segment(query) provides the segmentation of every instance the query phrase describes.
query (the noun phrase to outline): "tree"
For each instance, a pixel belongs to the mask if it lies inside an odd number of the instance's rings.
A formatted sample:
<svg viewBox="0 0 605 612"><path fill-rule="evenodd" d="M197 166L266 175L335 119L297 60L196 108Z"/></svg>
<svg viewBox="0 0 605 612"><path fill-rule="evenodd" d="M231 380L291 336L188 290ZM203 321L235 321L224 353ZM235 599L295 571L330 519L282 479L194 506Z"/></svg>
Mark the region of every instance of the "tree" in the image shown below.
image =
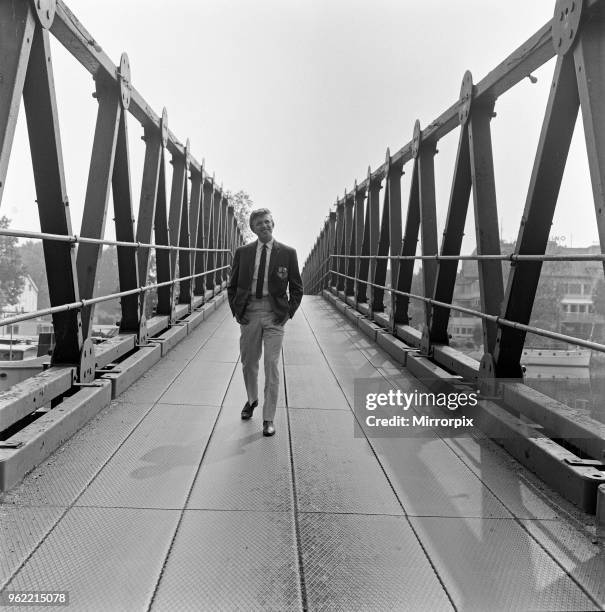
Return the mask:
<svg viewBox="0 0 605 612"><path fill-rule="evenodd" d="M24 274L25 273L17 246L18 238L7 236L0 236L0 309L16 304L23 289L25 283ZM0 219L0 229L7 229L10 224L10 219L3 215Z"/></svg>
<svg viewBox="0 0 605 612"><path fill-rule="evenodd" d="M29 240L18 247L24 270L32 278L38 289L38 294L37 309L49 308L50 302L43 249L41 241L33 241Z"/></svg>
<svg viewBox="0 0 605 612"><path fill-rule="evenodd" d="M232 206L233 204L235 216L243 236L245 242L249 242L256 238L249 226L249 217L253 207L253 202L248 194L242 190L240 190L233 195L230 191L226 191L225 194Z"/></svg>

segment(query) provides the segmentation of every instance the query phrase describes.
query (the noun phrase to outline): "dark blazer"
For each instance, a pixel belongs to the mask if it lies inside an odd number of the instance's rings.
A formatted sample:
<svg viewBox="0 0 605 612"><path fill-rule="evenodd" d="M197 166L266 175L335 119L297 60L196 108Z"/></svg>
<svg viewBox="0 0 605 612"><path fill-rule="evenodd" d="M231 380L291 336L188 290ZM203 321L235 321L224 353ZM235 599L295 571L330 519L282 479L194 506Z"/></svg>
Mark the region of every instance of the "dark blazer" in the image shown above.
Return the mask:
<svg viewBox="0 0 605 612"><path fill-rule="evenodd" d="M268 264L268 285L269 295L274 313L281 318L285 318L287 314L292 318L302 299L303 293L303 287L295 249L274 240ZM248 303L254 270L256 252L258 240L238 248L234 255L228 287L228 297L231 310L234 316L241 317L245 312Z"/></svg>

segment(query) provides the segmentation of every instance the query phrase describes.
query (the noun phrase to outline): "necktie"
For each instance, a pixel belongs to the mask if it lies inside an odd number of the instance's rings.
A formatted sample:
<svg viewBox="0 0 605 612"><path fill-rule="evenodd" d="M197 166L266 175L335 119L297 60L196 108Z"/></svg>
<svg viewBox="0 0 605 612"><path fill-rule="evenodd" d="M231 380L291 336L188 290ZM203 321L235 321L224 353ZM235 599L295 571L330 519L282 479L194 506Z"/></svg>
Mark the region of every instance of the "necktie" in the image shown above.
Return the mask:
<svg viewBox="0 0 605 612"><path fill-rule="evenodd" d="M267 245L265 244L262 249L261 254L258 272L257 278L256 291L256 298L260 300L263 296L263 288L265 272L267 251Z"/></svg>

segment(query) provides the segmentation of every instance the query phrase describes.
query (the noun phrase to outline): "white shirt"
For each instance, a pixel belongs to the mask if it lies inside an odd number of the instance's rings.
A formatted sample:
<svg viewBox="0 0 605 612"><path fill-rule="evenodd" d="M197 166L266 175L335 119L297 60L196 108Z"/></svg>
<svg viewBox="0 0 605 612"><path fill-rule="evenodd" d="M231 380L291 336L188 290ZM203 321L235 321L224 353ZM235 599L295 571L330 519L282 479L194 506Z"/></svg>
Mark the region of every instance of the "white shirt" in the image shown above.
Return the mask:
<svg viewBox="0 0 605 612"><path fill-rule="evenodd" d="M260 266L260 260L264 243L257 239L257 244L254 268L251 291L252 295L255 295L257 283L259 266ZM267 248L265 270L263 284L263 297L264 297L269 295L268 282L269 262L274 241L272 238L270 241L266 243Z"/></svg>

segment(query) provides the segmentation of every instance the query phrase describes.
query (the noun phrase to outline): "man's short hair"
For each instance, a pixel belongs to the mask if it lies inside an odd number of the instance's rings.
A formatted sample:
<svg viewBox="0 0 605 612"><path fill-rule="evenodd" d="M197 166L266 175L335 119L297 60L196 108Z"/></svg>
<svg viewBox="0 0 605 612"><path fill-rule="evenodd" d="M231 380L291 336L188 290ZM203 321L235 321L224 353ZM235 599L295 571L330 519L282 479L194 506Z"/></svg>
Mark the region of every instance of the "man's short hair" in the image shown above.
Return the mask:
<svg viewBox="0 0 605 612"><path fill-rule="evenodd" d="M269 209L265 208L258 208L260 209L253 210L250 215L249 222L250 227L252 230L253 224L256 218L261 217L267 215L271 216L272 220L273 220L271 211Z"/></svg>

